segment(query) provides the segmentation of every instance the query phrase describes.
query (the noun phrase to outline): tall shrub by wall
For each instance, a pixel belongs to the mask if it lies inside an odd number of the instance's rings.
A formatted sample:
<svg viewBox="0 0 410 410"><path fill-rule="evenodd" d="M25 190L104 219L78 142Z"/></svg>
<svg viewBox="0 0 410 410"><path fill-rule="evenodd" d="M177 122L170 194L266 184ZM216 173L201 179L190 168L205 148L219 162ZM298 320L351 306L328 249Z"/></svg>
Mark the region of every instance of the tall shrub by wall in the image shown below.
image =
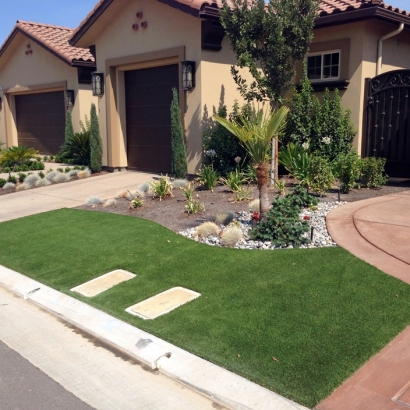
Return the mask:
<svg viewBox="0 0 410 410"><path fill-rule="evenodd" d="M100 138L99 122L98 117L96 112L96 108L95 104L92 104L90 114L90 168L92 172L100 172L102 169L102 156L103 150L101 136Z"/></svg>

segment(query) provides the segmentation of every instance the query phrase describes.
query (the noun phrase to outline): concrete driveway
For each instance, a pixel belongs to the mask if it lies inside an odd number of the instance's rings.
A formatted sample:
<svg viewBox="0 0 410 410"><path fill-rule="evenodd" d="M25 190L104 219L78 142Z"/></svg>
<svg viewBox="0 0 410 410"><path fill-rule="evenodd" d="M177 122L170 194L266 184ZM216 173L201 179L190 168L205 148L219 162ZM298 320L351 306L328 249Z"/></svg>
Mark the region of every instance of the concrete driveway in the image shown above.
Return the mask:
<svg viewBox="0 0 410 410"><path fill-rule="evenodd" d="M95 196L104 199L113 197L119 192L129 189L137 189L139 185L145 182L151 182L160 175L128 171L130 172L117 172L61 184L57 184L25 191L17 192L11 194L0 196L0 222L10 220L43 212L69 207L75 207L84 204L90 196Z"/></svg>

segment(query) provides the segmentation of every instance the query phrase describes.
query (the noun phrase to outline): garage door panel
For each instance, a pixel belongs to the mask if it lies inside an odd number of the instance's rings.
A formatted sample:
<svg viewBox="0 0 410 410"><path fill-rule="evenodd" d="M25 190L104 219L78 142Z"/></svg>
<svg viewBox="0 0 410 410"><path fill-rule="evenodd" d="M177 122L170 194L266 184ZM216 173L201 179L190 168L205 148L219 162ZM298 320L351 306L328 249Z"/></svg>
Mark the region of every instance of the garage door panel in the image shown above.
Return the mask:
<svg viewBox="0 0 410 410"><path fill-rule="evenodd" d="M169 128L171 124L170 113L170 107L166 105L164 106L157 106L139 107L133 111L133 115L128 118L127 124L131 127L150 127L163 126ZM161 123L159 124L159 120Z"/></svg>
<svg viewBox="0 0 410 410"><path fill-rule="evenodd" d="M64 142L65 116L64 95L63 91L56 92L20 95L15 96L16 112L16 123L18 135L18 144L31 147L37 150L42 154L56 154Z"/></svg>
<svg viewBox="0 0 410 410"><path fill-rule="evenodd" d="M128 168L143 171L169 173L171 169L172 152L171 145L171 127L170 108L172 100L172 88L178 88L178 65L159 67L125 72L127 144Z"/></svg>
<svg viewBox="0 0 410 410"><path fill-rule="evenodd" d="M163 84L152 86L129 87L127 86L127 91L129 95L126 102L128 106L140 107L150 105L154 106L160 104L167 104L170 99L172 100L172 88L176 85L172 83Z"/></svg>
<svg viewBox="0 0 410 410"><path fill-rule="evenodd" d="M155 148L157 146L162 146L166 147L171 148L171 140L167 138L168 134L168 128L160 125L156 127L135 127L130 131L135 134L139 136L138 140L136 139L131 139L127 144L129 148L141 145L151 146Z"/></svg>

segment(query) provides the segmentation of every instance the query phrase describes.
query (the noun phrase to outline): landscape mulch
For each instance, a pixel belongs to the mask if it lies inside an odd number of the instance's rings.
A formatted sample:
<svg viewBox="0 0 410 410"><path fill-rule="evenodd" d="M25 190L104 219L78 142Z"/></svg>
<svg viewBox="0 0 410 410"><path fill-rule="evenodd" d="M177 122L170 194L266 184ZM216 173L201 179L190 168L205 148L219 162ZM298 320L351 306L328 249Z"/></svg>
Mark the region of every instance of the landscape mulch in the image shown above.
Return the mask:
<svg viewBox="0 0 410 410"><path fill-rule="evenodd" d="M214 220L217 213L225 211L237 212L249 210L249 201L236 202L234 193L230 192L223 186L219 185L215 187L213 191L202 190L198 187L195 193L195 199L205 204L205 209L202 213L188 215L185 209L185 198L181 189L174 189L172 197L161 200L147 196L141 208L129 209L130 201L123 198L117 199L116 204L109 207L98 205L90 207L84 205L76 208L133 216L154 221L176 232L182 231L197 226L206 221ZM340 201L352 202L400 192L410 189L410 180L402 179L391 179L388 184L377 190L364 188L351 190L348 194L340 194ZM337 189L332 189L325 197L318 197L320 201L336 202L339 197ZM295 180L285 177L281 177L286 183L286 192L290 191L295 185ZM248 200L258 198L258 191L256 185L253 185ZM270 201L278 194L276 189L270 187L269 191ZM130 187L131 192L139 187Z"/></svg>

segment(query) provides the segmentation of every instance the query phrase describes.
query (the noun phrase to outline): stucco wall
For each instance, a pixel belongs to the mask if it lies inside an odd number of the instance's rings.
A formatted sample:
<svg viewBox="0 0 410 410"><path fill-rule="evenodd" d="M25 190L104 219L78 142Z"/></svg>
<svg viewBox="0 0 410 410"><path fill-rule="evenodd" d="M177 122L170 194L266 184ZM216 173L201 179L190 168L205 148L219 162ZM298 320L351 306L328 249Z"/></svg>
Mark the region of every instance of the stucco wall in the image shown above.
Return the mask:
<svg viewBox="0 0 410 410"><path fill-rule="evenodd" d="M79 121L84 119L85 114L89 115L91 102L97 102L96 98L92 96L91 85L85 84L78 84L77 73L77 68L72 67L21 33L18 33L0 59L0 85L4 88L0 92L3 99L3 105L0 114L0 141L6 142L10 145L17 145L17 132L15 124L14 95L21 93L43 92L56 90L73 89L75 93L75 104L72 109L74 130L80 131ZM31 50L33 54L25 55L26 50ZM6 109L10 104L10 112ZM10 89L6 96L4 94ZM30 49L26 46L30 44Z"/></svg>
<svg viewBox="0 0 410 410"><path fill-rule="evenodd" d="M354 143L355 148L361 151L365 102L365 79L376 77L376 69L378 41L380 37L396 29L399 25L389 24L374 20L365 21L317 29L314 32L314 38L312 44L350 38L350 48L348 56L342 54L341 59L349 59L348 77L343 79L351 80L347 90L341 91L343 108L351 110L351 118L357 133ZM410 32L406 29L402 34L383 42L383 62L382 73L393 70L405 68L410 68ZM316 94L320 96L321 92Z"/></svg>
<svg viewBox="0 0 410 410"><path fill-rule="evenodd" d="M198 167L197 142L201 137L201 129L191 126L193 120L201 110L201 67L200 63L201 53L200 20L163 4L146 0L141 0L137 2L124 0L114 2L86 35L89 45L95 44L97 56L97 70L104 73L106 77L110 75L108 68L111 64L114 78L108 79L105 95L99 100L101 132L104 148L104 164L116 168L127 167L126 134L124 115L124 97L122 79L122 72L131 69L167 64L162 59L162 51L184 47L185 51L184 59L197 61L196 79L198 86L191 92L187 93L181 92L180 96L187 99L180 104L185 111L185 124L187 128L187 136L188 164L189 172L193 172ZM141 24L145 20L149 26L145 29L133 30L131 26L135 23ZM120 58L132 56L125 63L120 65ZM109 90L111 81L116 81L115 90ZM136 13L141 11L143 15L142 21L136 18ZM107 20L111 21L109 25L104 24ZM105 30L100 30L103 25ZM158 51L157 55L151 54ZM111 111L107 112L107 106ZM108 101L111 97L113 102Z"/></svg>

